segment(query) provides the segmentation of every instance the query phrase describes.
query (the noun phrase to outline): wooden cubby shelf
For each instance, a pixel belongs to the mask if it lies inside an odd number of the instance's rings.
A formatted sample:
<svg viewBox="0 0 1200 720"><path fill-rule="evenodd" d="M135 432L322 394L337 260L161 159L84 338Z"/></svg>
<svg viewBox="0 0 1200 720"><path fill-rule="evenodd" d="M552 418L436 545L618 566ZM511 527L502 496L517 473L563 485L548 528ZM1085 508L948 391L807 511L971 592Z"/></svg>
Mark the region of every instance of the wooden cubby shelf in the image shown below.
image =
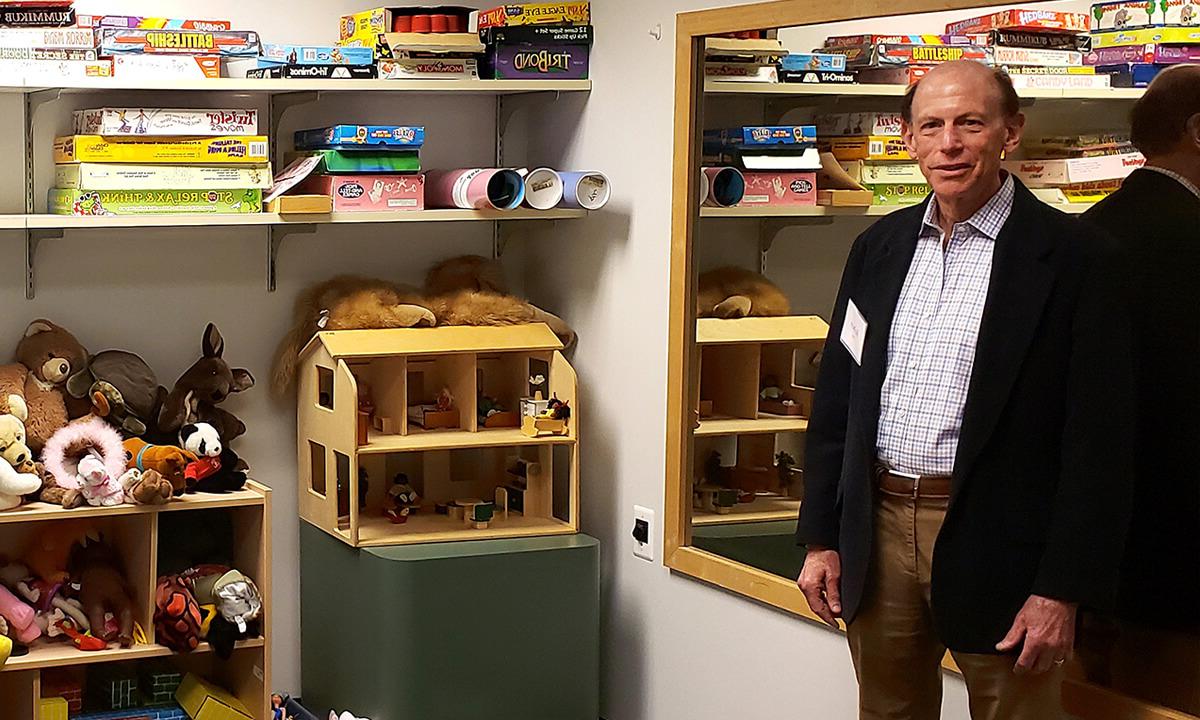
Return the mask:
<svg viewBox="0 0 1200 720"><path fill-rule="evenodd" d="M736 206L727 208L713 207L702 207L700 211L701 219L730 219L795 218L800 219L834 217L881 217L909 206L830 207L826 206L770 207L757 206L741 207ZM1094 203L1055 203L1050 206L1068 214L1083 214L1093 207Z"/></svg>
<svg viewBox="0 0 1200 720"><path fill-rule="evenodd" d="M117 553L134 600L134 617L147 636L148 643L122 648L114 642L102 651L84 652L65 641L40 639L33 643L27 654L9 658L0 671L0 717L34 718L44 673L62 668L78 668L77 673L101 664L166 658L181 672L195 672L228 688L251 712L254 720L270 719L271 653L269 638L271 603L271 568L270 489L251 480L243 490L225 494L190 494L161 506L84 507L72 510L37 502L0 513L0 543L16 559L21 559L30 543L56 523L83 521L101 534ZM206 562L228 562L255 581L264 602L259 624L262 634L237 641L228 660L219 659L207 643L184 655L156 642L153 620L157 577L184 569L175 565L195 562L188 551L180 552L180 536L194 537L197 527L212 528L227 544L218 557L206 558Z"/></svg>
<svg viewBox="0 0 1200 720"><path fill-rule="evenodd" d="M302 519L356 547L575 533L578 529L578 411L575 373L562 355L563 343L542 323L501 327L447 327L321 332L301 352L298 389L298 435L299 503ZM539 393L542 404L555 397L569 404L572 414L560 433L525 431ZM476 504L489 517L482 523L470 522ZM419 500L408 500L404 481ZM399 494L406 512L397 517Z"/></svg>
<svg viewBox="0 0 1200 720"><path fill-rule="evenodd" d="M734 505L727 514L721 514L699 509L693 509L693 525L698 526L720 525L753 522L766 522L784 520L794 520L798 518L800 499L770 496L756 499L753 503Z"/></svg>

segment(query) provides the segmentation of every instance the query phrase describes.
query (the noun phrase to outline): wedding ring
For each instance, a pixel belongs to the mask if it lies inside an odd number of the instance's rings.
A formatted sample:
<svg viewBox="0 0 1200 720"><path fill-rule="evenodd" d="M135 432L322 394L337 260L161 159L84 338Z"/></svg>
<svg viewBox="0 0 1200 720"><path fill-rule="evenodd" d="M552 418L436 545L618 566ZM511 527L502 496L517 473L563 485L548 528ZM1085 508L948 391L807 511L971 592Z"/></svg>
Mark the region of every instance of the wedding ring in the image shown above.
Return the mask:
<svg viewBox="0 0 1200 720"><path fill-rule="evenodd" d="M1061 659L1056 659L1054 662L1055 665L1063 665L1065 662L1065 658Z"/></svg>

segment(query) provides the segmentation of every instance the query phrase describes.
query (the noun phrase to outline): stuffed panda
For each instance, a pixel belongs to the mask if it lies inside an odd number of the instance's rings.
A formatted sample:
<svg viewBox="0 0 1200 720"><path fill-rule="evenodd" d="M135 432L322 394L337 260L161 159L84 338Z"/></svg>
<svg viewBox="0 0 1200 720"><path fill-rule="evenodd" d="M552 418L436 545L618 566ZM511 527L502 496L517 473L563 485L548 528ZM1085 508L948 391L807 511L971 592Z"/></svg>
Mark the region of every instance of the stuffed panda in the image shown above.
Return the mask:
<svg viewBox="0 0 1200 720"><path fill-rule="evenodd" d="M223 493L241 489L245 485L247 465L220 437L215 428L207 423L184 424L179 433L179 446L195 454L199 461L189 463L184 472L189 484L189 491L216 493Z"/></svg>

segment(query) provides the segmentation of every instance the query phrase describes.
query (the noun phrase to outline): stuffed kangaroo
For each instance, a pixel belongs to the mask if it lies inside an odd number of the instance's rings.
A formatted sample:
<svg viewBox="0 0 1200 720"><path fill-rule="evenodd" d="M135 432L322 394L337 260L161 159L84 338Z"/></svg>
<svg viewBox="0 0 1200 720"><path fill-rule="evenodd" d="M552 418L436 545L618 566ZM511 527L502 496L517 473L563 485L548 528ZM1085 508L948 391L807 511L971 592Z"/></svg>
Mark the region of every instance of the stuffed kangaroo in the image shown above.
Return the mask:
<svg viewBox="0 0 1200 720"><path fill-rule="evenodd" d="M158 417L158 429L165 433L177 433L184 424L206 422L213 426L226 444L246 432L246 425L235 416L217 406L231 394L241 392L254 386L254 379L247 370L230 368L223 358L224 340L215 325L208 323L202 341L202 356L176 382L163 404Z"/></svg>

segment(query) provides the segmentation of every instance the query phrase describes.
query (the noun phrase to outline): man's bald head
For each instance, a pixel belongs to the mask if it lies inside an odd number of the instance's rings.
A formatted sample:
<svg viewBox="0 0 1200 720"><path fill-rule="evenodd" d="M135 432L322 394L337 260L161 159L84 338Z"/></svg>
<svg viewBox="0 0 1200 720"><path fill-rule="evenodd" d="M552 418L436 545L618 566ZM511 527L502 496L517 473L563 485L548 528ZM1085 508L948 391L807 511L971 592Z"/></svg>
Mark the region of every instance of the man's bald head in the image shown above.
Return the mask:
<svg viewBox="0 0 1200 720"><path fill-rule="evenodd" d="M989 84L994 88L994 95L1001 115L1009 119L1020 114L1019 98L1007 73L999 69L993 69L972 60L959 60L940 64L934 67L920 80L909 86L902 101L901 112L902 117L907 123L912 121L913 107L922 86L936 85L944 83Z"/></svg>
<svg viewBox="0 0 1200 720"><path fill-rule="evenodd" d="M1131 111L1131 141L1148 158L1172 153L1195 145L1200 128L1200 80L1200 65L1177 65L1161 71L1154 79Z"/></svg>

